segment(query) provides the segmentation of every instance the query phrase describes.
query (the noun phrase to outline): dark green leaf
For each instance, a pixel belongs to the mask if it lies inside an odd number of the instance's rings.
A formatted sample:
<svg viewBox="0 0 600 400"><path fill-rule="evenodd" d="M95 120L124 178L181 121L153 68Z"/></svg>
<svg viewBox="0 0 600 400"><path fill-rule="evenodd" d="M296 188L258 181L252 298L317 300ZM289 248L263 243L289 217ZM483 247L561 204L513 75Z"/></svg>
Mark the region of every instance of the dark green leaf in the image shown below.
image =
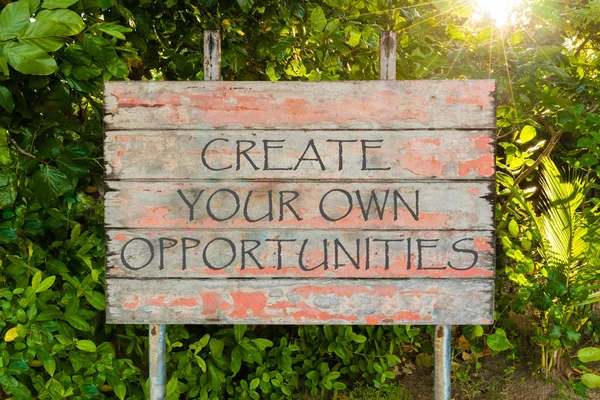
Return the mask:
<svg viewBox="0 0 600 400"><path fill-rule="evenodd" d="M243 11L244 13L248 13L251 9L253 5L254 1L255 0L236 0L237 2L237 3Z"/></svg>
<svg viewBox="0 0 600 400"><path fill-rule="evenodd" d="M47 165L43 165L38 172L34 175L34 184L45 190L49 190L54 196L59 196L74 189L74 184L64 173L54 167Z"/></svg>
<svg viewBox="0 0 600 400"><path fill-rule="evenodd" d="M13 97L11 91L7 88L3 86L0 85L0 106L6 110L7 112L11 112L13 111L15 106L14 104Z"/></svg>

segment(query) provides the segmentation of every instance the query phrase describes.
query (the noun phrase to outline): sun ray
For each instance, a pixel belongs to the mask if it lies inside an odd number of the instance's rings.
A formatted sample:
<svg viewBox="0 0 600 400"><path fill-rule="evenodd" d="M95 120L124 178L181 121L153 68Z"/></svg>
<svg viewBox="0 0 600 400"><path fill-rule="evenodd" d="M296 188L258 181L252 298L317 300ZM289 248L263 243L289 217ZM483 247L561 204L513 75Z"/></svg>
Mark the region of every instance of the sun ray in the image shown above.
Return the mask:
<svg viewBox="0 0 600 400"><path fill-rule="evenodd" d="M511 100L515 109L517 108L512 85L512 80L510 72L510 70L508 62L508 58L504 41L504 31L501 29L499 29L504 56L507 75L510 94L511 94Z"/></svg>

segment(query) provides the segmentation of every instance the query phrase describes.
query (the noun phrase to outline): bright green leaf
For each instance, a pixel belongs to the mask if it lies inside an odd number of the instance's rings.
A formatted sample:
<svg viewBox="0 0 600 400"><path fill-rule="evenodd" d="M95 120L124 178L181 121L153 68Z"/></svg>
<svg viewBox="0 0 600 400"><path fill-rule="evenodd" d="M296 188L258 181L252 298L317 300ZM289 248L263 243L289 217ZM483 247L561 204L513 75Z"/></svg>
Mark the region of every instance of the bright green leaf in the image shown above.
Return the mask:
<svg viewBox="0 0 600 400"><path fill-rule="evenodd" d="M592 347L581 348L577 353L577 356L580 361L585 363L590 362L600 361L600 348Z"/></svg>
<svg viewBox="0 0 600 400"><path fill-rule="evenodd" d="M4 41L14 39L17 35L29 22L30 13L29 6L26 2L20 1L8 3L3 9L0 15L0 40Z"/></svg>
<svg viewBox="0 0 600 400"><path fill-rule="evenodd" d="M81 17L78 14L70 10L61 9L57 10L43 10L36 15L36 22L31 25L41 22L45 25L48 22L54 24L54 34L51 36L70 36L78 34L85 28L85 24Z"/></svg>
<svg viewBox="0 0 600 400"><path fill-rule="evenodd" d="M536 137L536 128L530 125L526 125L521 131L519 137L520 142L522 143L526 143L530 141Z"/></svg>
<svg viewBox="0 0 600 400"><path fill-rule="evenodd" d="M496 352L500 352L509 349L513 348L513 346L507 338L505 331L501 329L497 329L495 333L487 337L487 344L489 348Z"/></svg>
<svg viewBox="0 0 600 400"><path fill-rule="evenodd" d="M78 0L44 0L42 4L42 8L49 9L59 9L67 8L72 5L76 3L77 3Z"/></svg>
<svg viewBox="0 0 600 400"><path fill-rule="evenodd" d="M313 29L319 32L323 31L327 24L327 20L325 16L324 12L320 6L316 6L311 13L310 18L310 22Z"/></svg>
<svg viewBox="0 0 600 400"><path fill-rule="evenodd" d="M95 343L90 340L78 340L75 344L77 348L83 351L90 352L96 352L97 348L95 344Z"/></svg>
<svg viewBox="0 0 600 400"><path fill-rule="evenodd" d="M56 276L50 276L43 280L40 284L35 290L36 293L39 293L45 291L51 287L54 283L56 278Z"/></svg>
<svg viewBox="0 0 600 400"><path fill-rule="evenodd" d="M597 375L592 373L585 373L581 378L581 382L588 388L599 388L600 386L600 376Z"/></svg>
<svg viewBox="0 0 600 400"><path fill-rule="evenodd" d="M508 230L511 235L515 237L517 237L519 234L519 228L518 223L514 220L511 219L508 225Z"/></svg>

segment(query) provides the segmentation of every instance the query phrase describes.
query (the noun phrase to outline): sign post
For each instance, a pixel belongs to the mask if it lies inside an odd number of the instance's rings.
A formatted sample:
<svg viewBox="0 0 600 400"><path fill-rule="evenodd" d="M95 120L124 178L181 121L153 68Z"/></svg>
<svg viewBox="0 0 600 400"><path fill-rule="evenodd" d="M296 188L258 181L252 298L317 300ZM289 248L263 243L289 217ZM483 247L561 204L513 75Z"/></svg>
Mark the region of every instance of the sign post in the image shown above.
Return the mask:
<svg viewBox="0 0 600 400"><path fill-rule="evenodd" d="M495 105L493 81L395 81L395 34L386 32L381 37L380 81L336 82L107 82L105 90L105 126L107 259L107 323L150 323L152 399L164 399L165 375L165 324L436 324L436 399L450 398L450 324L492 324L494 262L493 225ZM218 79L218 46L205 37L205 72L206 79Z"/></svg>

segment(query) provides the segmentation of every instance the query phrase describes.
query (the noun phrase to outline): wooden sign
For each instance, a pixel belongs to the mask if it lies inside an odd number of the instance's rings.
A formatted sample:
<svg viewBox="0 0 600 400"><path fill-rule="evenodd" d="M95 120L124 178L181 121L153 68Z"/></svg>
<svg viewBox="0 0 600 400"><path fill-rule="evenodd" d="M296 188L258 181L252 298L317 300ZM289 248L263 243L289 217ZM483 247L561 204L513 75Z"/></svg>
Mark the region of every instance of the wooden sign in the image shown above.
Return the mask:
<svg viewBox="0 0 600 400"><path fill-rule="evenodd" d="M108 323L391 324L488 324L493 322L494 237L493 228L495 113L493 81L373 81L351 82L107 82L105 89L105 125L107 265L107 319Z"/></svg>

